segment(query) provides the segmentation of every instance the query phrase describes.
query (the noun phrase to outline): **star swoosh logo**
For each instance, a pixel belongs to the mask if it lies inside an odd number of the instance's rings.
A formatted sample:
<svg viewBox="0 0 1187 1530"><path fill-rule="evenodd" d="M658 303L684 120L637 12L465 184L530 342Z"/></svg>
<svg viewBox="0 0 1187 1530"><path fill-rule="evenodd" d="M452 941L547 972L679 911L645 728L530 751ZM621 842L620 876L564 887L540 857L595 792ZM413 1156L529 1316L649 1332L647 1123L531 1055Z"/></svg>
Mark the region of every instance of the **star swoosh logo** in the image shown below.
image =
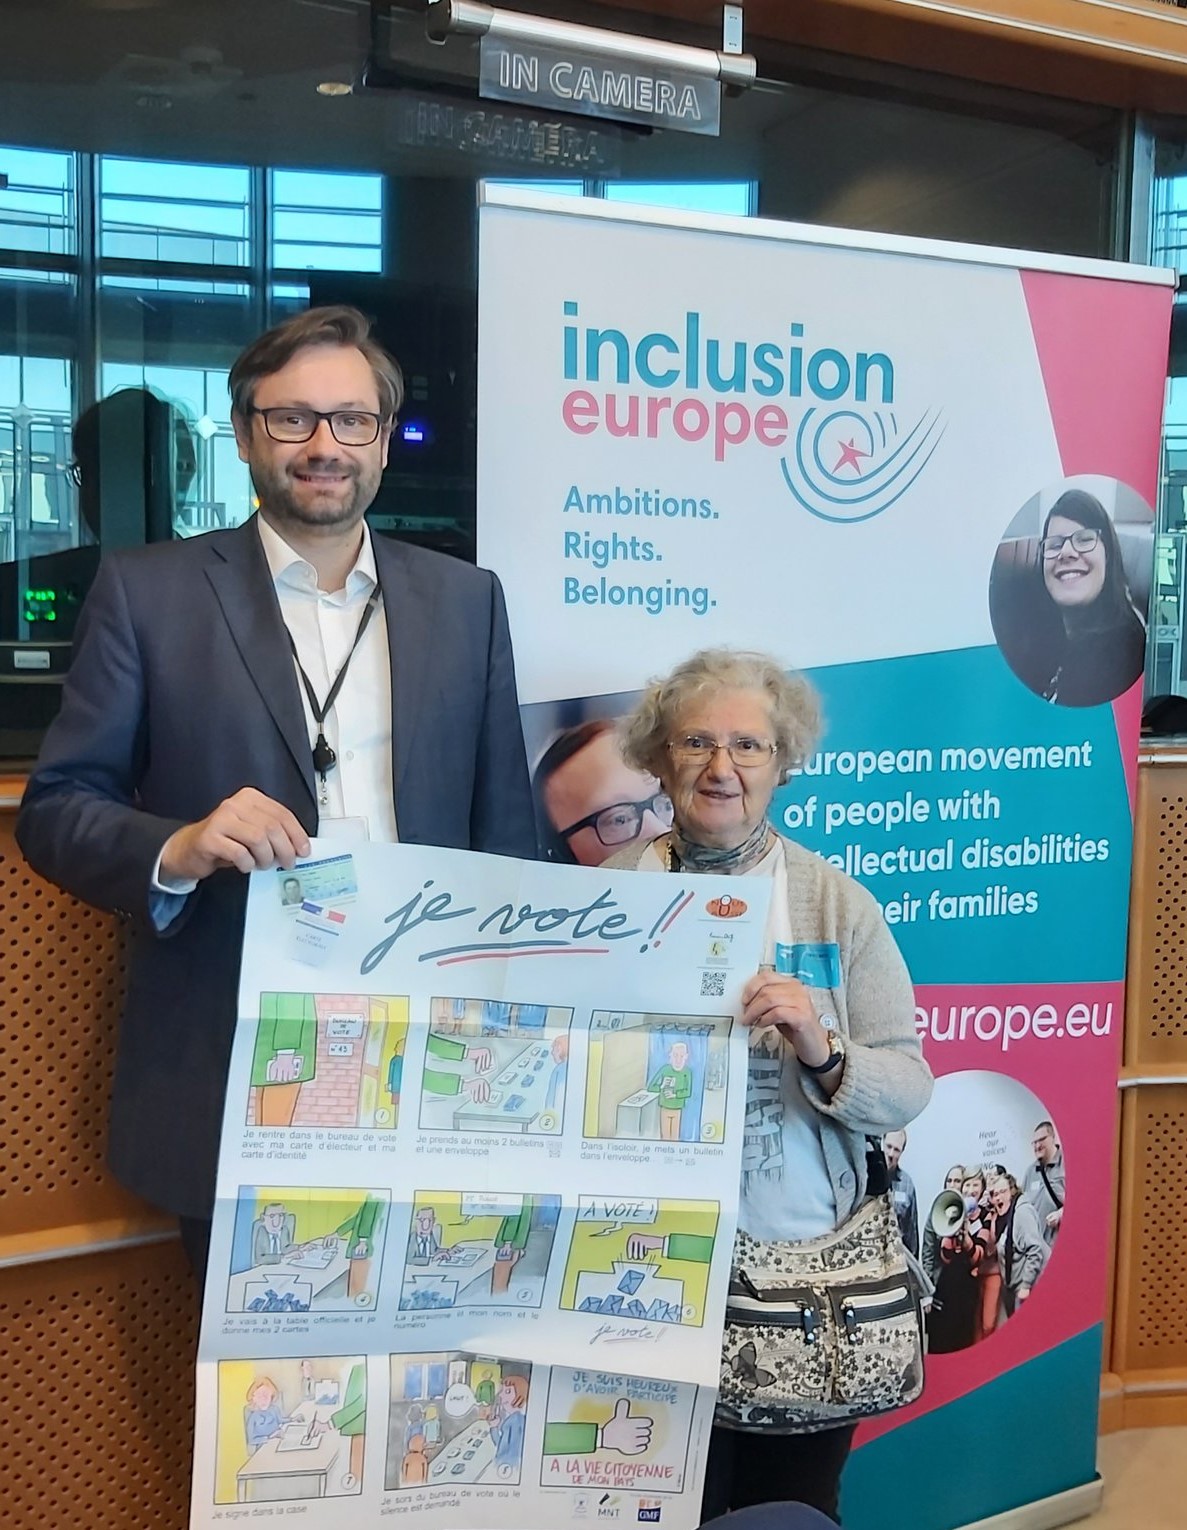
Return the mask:
<svg viewBox="0 0 1187 1530"><path fill-rule="evenodd" d="M832 522L855 523L875 517L899 501L917 481L942 441L946 427L941 411L929 408L913 421L901 421L893 410L873 410L866 414L852 408L827 411L815 406L805 410L796 431L793 453L781 459L781 468L789 491L802 508L818 518Z"/></svg>

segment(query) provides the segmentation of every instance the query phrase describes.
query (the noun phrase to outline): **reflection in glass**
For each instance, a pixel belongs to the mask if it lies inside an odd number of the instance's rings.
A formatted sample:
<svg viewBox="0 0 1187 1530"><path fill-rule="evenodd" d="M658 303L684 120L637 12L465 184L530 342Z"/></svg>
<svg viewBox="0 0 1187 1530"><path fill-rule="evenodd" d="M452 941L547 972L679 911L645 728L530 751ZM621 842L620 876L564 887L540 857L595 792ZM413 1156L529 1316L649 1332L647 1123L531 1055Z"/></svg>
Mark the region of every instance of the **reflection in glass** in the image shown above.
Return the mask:
<svg viewBox="0 0 1187 1530"><path fill-rule="evenodd" d="M194 480L186 499L175 507L173 535L188 536L209 530L241 524L252 512L251 485L246 465L239 460L231 424L226 369L181 367L148 363L136 364L105 362L100 370L105 394L127 387L144 387L179 405L191 422L195 461Z"/></svg>

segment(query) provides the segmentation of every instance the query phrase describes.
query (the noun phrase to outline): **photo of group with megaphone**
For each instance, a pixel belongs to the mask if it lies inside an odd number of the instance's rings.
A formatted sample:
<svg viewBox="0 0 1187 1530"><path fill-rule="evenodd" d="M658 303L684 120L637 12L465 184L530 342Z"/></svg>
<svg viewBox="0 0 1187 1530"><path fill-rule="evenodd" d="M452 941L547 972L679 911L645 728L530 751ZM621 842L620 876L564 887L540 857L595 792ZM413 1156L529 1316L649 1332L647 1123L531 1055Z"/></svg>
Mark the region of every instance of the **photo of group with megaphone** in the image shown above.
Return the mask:
<svg viewBox="0 0 1187 1530"><path fill-rule="evenodd" d="M952 1353L984 1341L1022 1309L1054 1256L1064 1212L1065 1170L1058 1130L1039 1100L1023 1085L1005 1075L966 1071L938 1079L933 1101L907 1132L888 1133L882 1144L890 1175L890 1187L905 1245L922 1266L932 1290L926 1314L927 1348L931 1354Z"/></svg>

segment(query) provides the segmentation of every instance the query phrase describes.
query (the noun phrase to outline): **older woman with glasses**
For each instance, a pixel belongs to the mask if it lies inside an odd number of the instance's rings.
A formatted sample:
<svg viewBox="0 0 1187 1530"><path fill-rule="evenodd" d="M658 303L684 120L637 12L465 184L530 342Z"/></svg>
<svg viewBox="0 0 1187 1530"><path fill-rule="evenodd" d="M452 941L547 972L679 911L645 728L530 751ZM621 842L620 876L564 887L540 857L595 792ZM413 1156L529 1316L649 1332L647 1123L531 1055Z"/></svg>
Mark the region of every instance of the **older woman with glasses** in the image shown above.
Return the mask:
<svg viewBox="0 0 1187 1530"><path fill-rule="evenodd" d="M913 989L904 963L871 895L827 862L777 833L767 821L772 796L813 746L820 721L812 687L766 655L717 649L700 652L648 688L620 735L627 766L657 778L673 807L671 829L634 842L606 864L619 868L769 877L773 884L764 965L744 988L742 1021L753 1033L739 1217L741 1232L761 1241L798 1241L830 1233L851 1215L866 1196L868 1137L904 1128L928 1102L932 1082L915 1033ZM836 1517L840 1476L852 1443L853 1424L801 1434L733 1429L724 1418L712 1432L703 1517L755 1504L795 1499Z"/></svg>

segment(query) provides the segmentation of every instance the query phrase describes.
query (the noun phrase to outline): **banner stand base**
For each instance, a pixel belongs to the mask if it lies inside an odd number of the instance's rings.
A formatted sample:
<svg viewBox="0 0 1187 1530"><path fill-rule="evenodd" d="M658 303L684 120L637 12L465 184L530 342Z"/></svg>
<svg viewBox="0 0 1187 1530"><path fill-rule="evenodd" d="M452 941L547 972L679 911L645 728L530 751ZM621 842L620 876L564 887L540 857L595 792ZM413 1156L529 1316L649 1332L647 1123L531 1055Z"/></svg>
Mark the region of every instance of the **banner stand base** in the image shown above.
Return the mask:
<svg viewBox="0 0 1187 1530"><path fill-rule="evenodd" d="M959 1530L1053 1530L1086 1518L1095 1513L1101 1506L1104 1486L1102 1478L1098 1476L1092 1481L1061 1493L1030 1503L995 1516L966 1524Z"/></svg>

